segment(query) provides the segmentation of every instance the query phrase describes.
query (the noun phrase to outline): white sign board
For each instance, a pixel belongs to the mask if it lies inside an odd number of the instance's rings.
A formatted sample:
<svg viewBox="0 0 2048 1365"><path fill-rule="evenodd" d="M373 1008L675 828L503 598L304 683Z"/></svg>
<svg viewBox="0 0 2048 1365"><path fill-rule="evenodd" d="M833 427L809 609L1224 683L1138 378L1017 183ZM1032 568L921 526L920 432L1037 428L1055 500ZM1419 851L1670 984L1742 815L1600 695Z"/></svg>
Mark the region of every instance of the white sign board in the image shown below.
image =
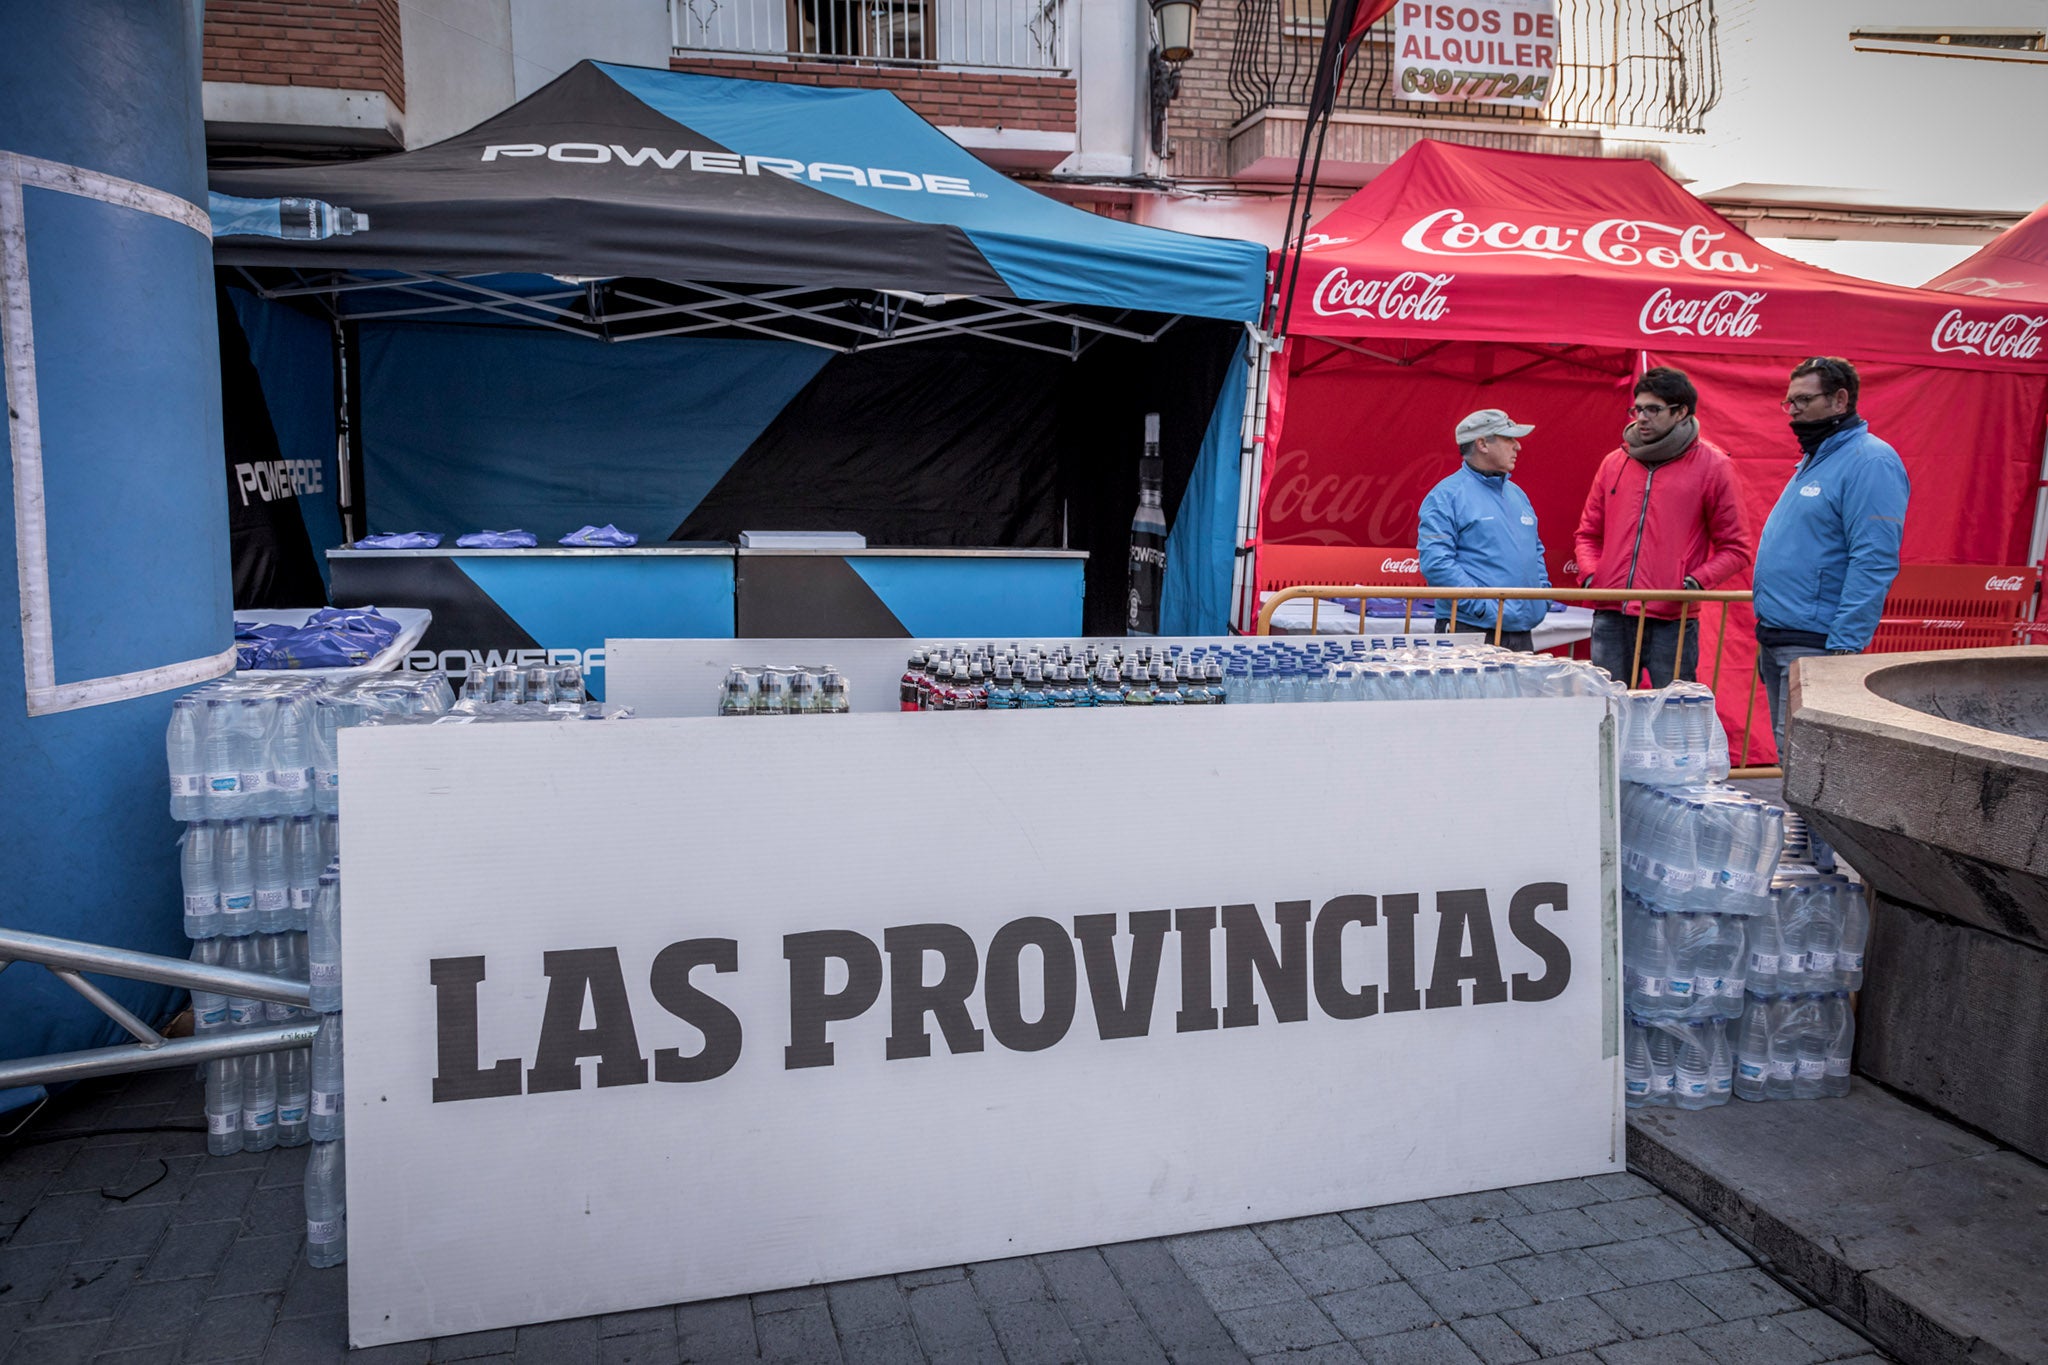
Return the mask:
<svg viewBox="0 0 2048 1365"><path fill-rule="evenodd" d="M1618 1050L1613 757L1597 698L1107 711L848 716L814 724L686 720L352 729L343 736L350 1339L359 1346L946 1265L1623 1169L1623 1107Z"/></svg>
<svg viewBox="0 0 2048 1365"><path fill-rule="evenodd" d="M1558 31L1554 0L1400 0L1395 9L1394 84L1400 99L1431 103L1477 103L1539 108L1548 96L1557 69Z"/></svg>

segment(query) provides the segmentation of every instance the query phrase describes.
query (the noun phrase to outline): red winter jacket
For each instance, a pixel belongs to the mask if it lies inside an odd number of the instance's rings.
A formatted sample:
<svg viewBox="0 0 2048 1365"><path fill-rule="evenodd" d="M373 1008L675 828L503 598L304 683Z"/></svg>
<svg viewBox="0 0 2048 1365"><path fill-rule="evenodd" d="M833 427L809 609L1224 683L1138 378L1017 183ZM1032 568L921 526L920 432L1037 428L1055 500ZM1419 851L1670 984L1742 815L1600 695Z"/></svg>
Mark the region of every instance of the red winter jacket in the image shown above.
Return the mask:
<svg viewBox="0 0 2048 1365"><path fill-rule="evenodd" d="M1691 576L1704 588L1715 588L1745 572L1754 561L1754 539L1743 522L1730 457L1701 437L1683 454L1657 467L1645 466L1619 447L1604 458L1585 504L1575 538L1575 566L1583 586L1598 588L1682 588L1684 577ZM1622 611L1669 619L1679 616L1679 603L1623 603Z"/></svg>

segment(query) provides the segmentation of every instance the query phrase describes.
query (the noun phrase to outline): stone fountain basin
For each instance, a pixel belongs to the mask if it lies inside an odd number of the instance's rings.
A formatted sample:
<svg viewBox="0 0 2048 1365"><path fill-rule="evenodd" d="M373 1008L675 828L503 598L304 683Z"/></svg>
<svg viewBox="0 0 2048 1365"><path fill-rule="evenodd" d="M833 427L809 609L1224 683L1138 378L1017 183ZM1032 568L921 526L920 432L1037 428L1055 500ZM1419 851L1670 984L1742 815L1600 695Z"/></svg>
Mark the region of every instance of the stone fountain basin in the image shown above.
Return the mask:
<svg viewBox="0 0 2048 1365"><path fill-rule="evenodd" d="M1857 1069L2040 1160L2048 1162L2048 736L2048 647L1806 659L1793 672L1785 796L1875 889L1872 930L1858 1012Z"/></svg>
<svg viewBox="0 0 2048 1365"><path fill-rule="evenodd" d="M1801 660L1792 674L1784 797L1812 819L1870 882L1895 899L1922 906L2039 949L2048 948L2048 646L1829 657Z"/></svg>
<svg viewBox="0 0 2048 1365"><path fill-rule="evenodd" d="M2014 650L1951 652L1878 668L1866 676L1866 686L1880 697L1942 720L2025 739L2048 740L2048 658Z"/></svg>

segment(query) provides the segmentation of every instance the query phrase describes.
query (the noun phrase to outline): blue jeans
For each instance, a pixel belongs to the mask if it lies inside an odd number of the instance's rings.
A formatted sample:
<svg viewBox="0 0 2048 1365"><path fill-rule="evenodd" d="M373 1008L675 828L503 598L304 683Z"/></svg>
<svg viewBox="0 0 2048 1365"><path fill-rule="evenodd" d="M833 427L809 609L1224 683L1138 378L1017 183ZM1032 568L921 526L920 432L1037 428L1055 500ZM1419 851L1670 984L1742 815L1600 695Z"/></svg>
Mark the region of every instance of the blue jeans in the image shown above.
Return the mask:
<svg viewBox="0 0 2048 1365"><path fill-rule="evenodd" d="M1679 620L1649 617L1643 627L1640 671L1648 671L1651 687L1662 689L1674 681L1674 662L1678 663L1676 679L1697 682L1699 618L1689 614L1684 624L1683 660L1677 660ZM1628 676L1629 664L1635 653L1638 617L1618 611L1595 610L1590 641L1591 662L1633 690L1639 678Z"/></svg>
<svg viewBox="0 0 2048 1365"><path fill-rule="evenodd" d="M1784 729L1788 699L1788 680L1790 667L1796 660L1827 655L1826 648L1795 644L1767 645L1758 642L1757 670L1765 691L1781 767L1785 757Z"/></svg>

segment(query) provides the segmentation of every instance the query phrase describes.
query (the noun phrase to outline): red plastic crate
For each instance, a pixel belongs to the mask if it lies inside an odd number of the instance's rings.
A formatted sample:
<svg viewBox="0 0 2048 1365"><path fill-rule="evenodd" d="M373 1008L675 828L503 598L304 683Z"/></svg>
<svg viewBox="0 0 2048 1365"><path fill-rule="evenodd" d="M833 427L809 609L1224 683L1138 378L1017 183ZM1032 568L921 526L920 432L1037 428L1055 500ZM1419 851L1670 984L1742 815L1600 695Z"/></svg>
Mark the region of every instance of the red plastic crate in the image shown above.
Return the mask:
<svg viewBox="0 0 2048 1365"><path fill-rule="evenodd" d="M2022 618L2036 590L2039 570L2029 566L1945 565L1903 565L1893 583L1869 650L1879 653L2008 646L2021 638Z"/></svg>

